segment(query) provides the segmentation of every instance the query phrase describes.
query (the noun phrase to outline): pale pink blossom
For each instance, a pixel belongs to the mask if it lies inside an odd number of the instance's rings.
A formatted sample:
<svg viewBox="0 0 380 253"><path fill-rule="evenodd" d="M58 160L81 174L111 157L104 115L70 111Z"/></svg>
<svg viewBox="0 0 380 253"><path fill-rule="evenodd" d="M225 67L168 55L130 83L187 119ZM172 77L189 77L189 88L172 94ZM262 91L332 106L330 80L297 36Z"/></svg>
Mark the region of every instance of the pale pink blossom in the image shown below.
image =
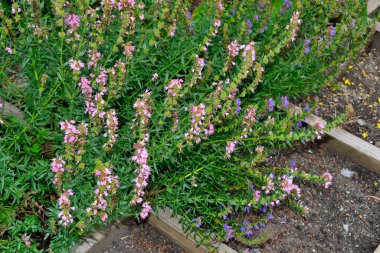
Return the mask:
<svg viewBox="0 0 380 253"><path fill-rule="evenodd" d="M12 54L13 54L13 50L11 48L7 47L5 49L7 53Z"/></svg>
<svg viewBox="0 0 380 253"><path fill-rule="evenodd" d="M69 63L72 70L76 71L80 71L80 69L84 67L84 66L83 62L82 62L78 60L76 60L70 59Z"/></svg>

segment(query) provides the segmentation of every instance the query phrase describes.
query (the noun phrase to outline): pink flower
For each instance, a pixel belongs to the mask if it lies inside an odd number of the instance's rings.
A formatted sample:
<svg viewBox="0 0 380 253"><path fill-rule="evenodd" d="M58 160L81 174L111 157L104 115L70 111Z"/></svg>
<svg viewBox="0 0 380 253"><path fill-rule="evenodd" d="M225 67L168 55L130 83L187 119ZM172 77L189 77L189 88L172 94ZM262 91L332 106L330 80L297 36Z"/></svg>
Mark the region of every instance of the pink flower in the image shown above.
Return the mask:
<svg viewBox="0 0 380 253"><path fill-rule="evenodd" d="M239 47L238 42L236 39L228 45L228 48L230 57L235 58L237 56L239 52Z"/></svg>
<svg viewBox="0 0 380 253"><path fill-rule="evenodd" d="M13 50L11 48L7 47L5 48L6 52L8 52L9 54L13 54Z"/></svg>
<svg viewBox="0 0 380 253"><path fill-rule="evenodd" d="M220 27L221 25L221 20L219 19L215 21L214 24L215 27Z"/></svg>
<svg viewBox="0 0 380 253"><path fill-rule="evenodd" d="M142 205L143 209L140 215L141 218L144 219L148 217L149 213L151 210L151 205L150 207L149 202L144 202Z"/></svg>
<svg viewBox="0 0 380 253"><path fill-rule="evenodd" d="M323 177L326 181L324 185L325 188L327 188L332 185L332 181L333 177L332 174L327 171L322 174L322 179Z"/></svg>
<svg viewBox="0 0 380 253"><path fill-rule="evenodd" d="M229 141L227 144L226 149L226 153L225 157L228 158L232 157L231 156L230 154L234 151L237 143L236 141L232 142L233 141Z"/></svg>
<svg viewBox="0 0 380 253"><path fill-rule="evenodd" d="M31 236L23 235L22 238L26 246L29 247L31 246L30 237Z"/></svg>
<svg viewBox="0 0 380 253"><path fill-rule="evenodd" d="M70 15L66 18L65 23L69 25L70 27L70 29L68 31L69 34L73 33L73 32L75 29L80 27L80 20L79 16L75 15L76 14L72 14Z"/></svg>
<svg viewBox="0 0 380 253"><path fill-rule="evenodd" d="M156 73L154 73L151 80L153 81L157 79L159 75Z"/></svg>
<svg viewBox="0 0 380 253"><path fill-rule="evenodd" d="M70 59L69 63L71 68L72 69L76 71L80 71L80 69L84 67L84 65L81 61L77 60L79 61L71 59Z"/></svg>

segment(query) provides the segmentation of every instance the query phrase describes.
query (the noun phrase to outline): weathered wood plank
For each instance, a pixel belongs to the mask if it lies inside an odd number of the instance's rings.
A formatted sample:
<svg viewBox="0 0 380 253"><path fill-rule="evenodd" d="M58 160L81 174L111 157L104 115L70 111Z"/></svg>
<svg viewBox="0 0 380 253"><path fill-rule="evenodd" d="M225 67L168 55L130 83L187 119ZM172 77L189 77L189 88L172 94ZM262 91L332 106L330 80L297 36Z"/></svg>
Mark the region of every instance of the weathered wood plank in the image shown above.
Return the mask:
<svg viewBox="0 0 380 253"><path fill-rule="evenodd" d="M159 209L158 217L154 215L150 215L148 222L149 223L165 234L186 251L192 253L204 253L208 252L207 249L202 246L197 247L194 239L186 236L183 231L179 223L179 218L174 216L170 209ZM224 253L237 253L233 249L222 243L218 244L219 252Z"/></svg>
<svg viewBox="0 0 380 253"><path fill-rule="evenodd" d="M122 233L122 228L126 226L125 225L114 223L114 224L107 227L103 229L100 229L95 232L91 234L85 239L74 249L73 253L103 253L104 249L114 240L119 237Z"/></svg>
<svg viewBox="0 0 380 253"><path fill-rule="evenodd" d="M330 149L347 157L364 167L379 174L380 176L380 148L377 147L346 131L340 128L334 128L325 134L332 138L328 141L327 145ZM309 115L304 121L309 125L314 126L316 122L324 123L322 124L326 125L326 121L314 115ZM298 115L302 110L301 108L294 105L291 103L287 109L288 110Z"/></svg>
<svg viewBox="0 0 380 253"><path fill-rule="evenodd" d="M376 10L380 8L380 0L369 0L367 4L367 15L369 16L373 14Z"/></svg>

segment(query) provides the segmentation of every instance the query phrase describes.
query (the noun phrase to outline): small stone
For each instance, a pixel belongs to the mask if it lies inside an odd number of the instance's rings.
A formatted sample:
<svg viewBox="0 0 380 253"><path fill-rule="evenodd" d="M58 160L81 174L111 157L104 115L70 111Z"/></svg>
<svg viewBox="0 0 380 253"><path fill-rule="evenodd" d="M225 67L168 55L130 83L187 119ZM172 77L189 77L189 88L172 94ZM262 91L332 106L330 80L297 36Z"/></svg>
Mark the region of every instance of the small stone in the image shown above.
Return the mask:
<svg viewBox="0 0 380 253"><path fill-rule="evenodd" d="M380 141L376 141L375 144L375 146L380 147Z"/></svg>
<svg viewBox="0 0 380 253"><path fill-rule="evenodd" d="M348 224L343 224L343 228L346 233L348 233Z"/></svg>
<svg viewBox="0 0 380 253"><path fill-rule="evenodd" d="M353 177L354 173L354 172L348 169L342 169L341 171L341 175L345 177L349 178Z"/></svg>
<svg viewBox="0 0 380 253"><path fill-rule="evenodd" d="M358 119L356 122L361 126L365 126L366 125L366 121L365 121L362 119Z"/></svg>

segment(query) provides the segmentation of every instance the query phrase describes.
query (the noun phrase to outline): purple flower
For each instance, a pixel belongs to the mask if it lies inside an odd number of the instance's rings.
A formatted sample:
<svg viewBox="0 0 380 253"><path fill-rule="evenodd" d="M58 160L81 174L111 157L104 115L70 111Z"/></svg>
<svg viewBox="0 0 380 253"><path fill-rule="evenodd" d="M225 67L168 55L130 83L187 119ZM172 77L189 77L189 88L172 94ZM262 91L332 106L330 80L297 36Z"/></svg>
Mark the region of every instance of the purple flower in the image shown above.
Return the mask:
<svg viewBox="0 0 380 253"><path fill-rule="evenodd" d="M294 168L296 163L294 159L293 161L292 159L290 167L291 166L293 168Z"/></svg>
<svg viewBox="0 0 380 253"><path fill-rule="evenodd" d="M300 128L302 127L302 122L300 121L297 122L297 127Z"/></svg>
<svg viewBox="0 0 380 253"><path fill-rule="evenodd" d="M289 106L289 102L287 96L282 96L281 99L284 107L287 108Z"/></svg>
<svg viewBox="0 0 380 253"><path fill-rule="evenodd" d="M232 235L234 231L232 227L233 226L230 226L227 224L223 224L224 231L227 233L226 241L228 241L234 237Z"/></svg>
<svg viewBox="0 0 380 253"><path fill-rule="evenodd" d="M308 112L310 110L310 106L308 105L306 105L305 110L306 111Z"/></svg>
<svg viewBox="0 0 380 253"><path fill-rule="evenodd" d="M268 103L268 108L269 112L273 111L274 109L274 100L271 98L269 98Z"/></svg>
<svg viewBox="0 0 380 253"><path fill-rule="evenodd" d="M254 191L254 187L255 188L253 184L250 186L250 190L253 191Z"/></svg>
<svg viewBox="0 0 380 253"><path fill-rule="evenodd" d="M262 227L264 227L267 226L263 223L259 225Z"/></svg>
<svg viewBox="0 0 380 253"><path fill-rule="evenodd" d="M202 217L197 217L199 218L194 218L192 221L197 223L196 226L197 227L199 228L200 226L201 228L202 222L201 223Z"/></svg>
<svg viewBox="0 0 380 253"><path fill-rule="evenodd" d="M269 220L272 220L274 218L271 212L268 217Z"/></svg>
<svg viewBox="0 0 380 253"><path fill-rule="evenodd" d="M253 33L252 32L252 23L250 19L247 20L247 25L249 34Z"/></svg>
<svg viewBox="0 0 380 253"><path fill-rule="evenodd" d="M254 230L257 230L255 231L259 230L259 228L256 224L256 226L254 226Z"/></svg>
<svg viewBox="0 0 380 253"><path fill-rule="evenodd" d="M304 51L306 55L307 54L310 52L310 46L309 48L310 43L310 39L306 39L304 43L305 49Z"/></svg>
<svg viewBox="0 0 380 253"><path fill-rule="evenodd" d="M262 212L266 212L268 208L268 205L266 203L262 209Z"/></svg>
<svg viewBox="0 0 380 253"><path fill-rule="evenodd" d="M240 98L237 98L236 101L237 108L236 109L236 114L239 114L240 113L242 108L241 107L241 102Z"/></svg>
<svg viewBox="0 0 380 253"><path fill-rule="evenodd" d="M289 9L292 5L292 1L290 0L283 0L283 6L287 9Z"/></svg>
<svg viewBox="0 0 380 253"><path fill-rule="evenodd" d="M251 237L253 235L253 231L251 229L247 229L246 232L246 237Z"/></svg>
<svg viewBox="0 0 380 253"><path fill-rule="evenodd" d="M332 38L334 37L336 33L335 28L332 24L329 28L330 30L330 39L334 39Z"/></svg>

